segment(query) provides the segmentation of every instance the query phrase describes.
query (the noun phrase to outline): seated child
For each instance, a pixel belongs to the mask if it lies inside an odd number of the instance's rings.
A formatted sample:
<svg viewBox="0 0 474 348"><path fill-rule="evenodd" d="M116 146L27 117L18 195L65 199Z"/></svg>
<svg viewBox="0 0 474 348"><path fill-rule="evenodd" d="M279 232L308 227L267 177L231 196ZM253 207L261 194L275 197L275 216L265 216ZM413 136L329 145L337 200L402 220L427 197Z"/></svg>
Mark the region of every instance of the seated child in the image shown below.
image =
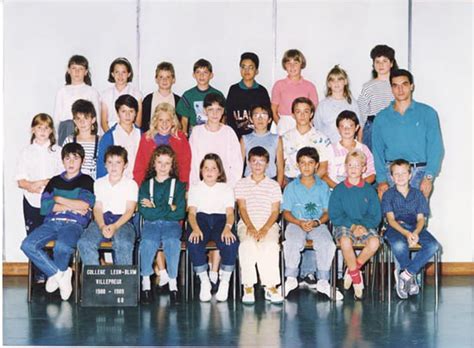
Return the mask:
<svg viewBox="0 0 474 348"><path fill-rule="evenodd" d="M144 302L148 303L152 301L152 297L150 277L154 272L152 265L158 249L162 244L168 269L160 270L160 280L166 277L169 282L169 289L172 302L178 301L177 279L181 242L182 227L179 221L185 218L185 197L186 185L178 180L178 173L176 155L169 145L160 145L154 150L150 159L146 179L140 187L139 196L139 211L144 220L140 245L140 258L143 296L141 297Z"/></svg>
<svg viewBox="0 0 474 348"><path fill-rule="evenodd" d="M108 173L106 176L96 180L94 185L94 189L96 196L96 202L93 209L94 219L90 224L81 237L78 243L78 247L82 261L84 265L99 265L99 255L98 250L101 242L106 241L112 241L112 245L114 257L114 264L121 265L132 265L133 253L135 238L135 230L131 220L136 208L138 192L138 187L135 181L124 176L124 171L127 164L127 152L122 146L110 146L105 153L105 163Z"/></svg>
<svg viewBox="0 0 474 348"><path fill-rule="evenodd" d="M257 105L264 105L268 108L271 108L270 97L265 87L256 82L255 78L258 74L259 70L259 58L254 52L244 52L240 58L240 73L242 78L240 82L231 86L228 93L226 103L226 109L227 123L235 132L239 139L244 135L253 132L253 125L251 121L251 107Z"/></svg>
<svg viewBox="0 0 474 348"><path fill-rule="evenodd" d="M213 93L218 94L224 98L223 94L218 90L210 86L210 81L213 77L213 69L211 63L204 59L200 59L193 65L193 76L197 82L196 86L184 92L182 97L176 106L176 113L181 115L181 123L183 131L187 136L191 134L193 126L205 124L207 120L207 116L204 111L204 99L208 94Z"/></svg>
<svg viewBox="0 0 474 348"><path fill-rule="evenodd" d="M200 177L202 181L190 187L188 197L188 221L192 231L188 238L188 249L194 269L201 281L200 300L206 302L211 300L211 282L207 271L208 267L206 252L206 244L210 241L214 241L220 253L221 258L220 273L220 282L216 296L217 301L226 301L228 296L229 283L231 275L234 269L239 243L236 236L232 231L232 226L234 222L234 195L232 187L226 183L226 176L221 159L218 155L211 153L204 156L200 166Z"/></svg>
<svg viewBox="0 0 474 348"><path fill-rule="evenodd" d="M355 299L362 299L364 286L360 270L363 266L378 250L380 243L377 229L381 220L381 209L377 194L374 188L361 178L366 169L366 156L361 150L353 150L346 157L345 161L347 178L336 186L331 195L329 203L329 216L334 226L334 234L336 241L339 241L347 269L344 278L344 287L347 291L353 283ZM354 252L353 245L362 243L366 245L357 257Z"/></svg>
<svg viewBox="0 0 474 348"><path fill-rule="evenodd" d="M175 109L181 97L172 92L172 87L176 80L174 67L172 63L166 62L162 62L157 65L155 72L155 80L159 88L154 92L149 94L144 98L142 108L142 120L141 129L143 133L147 132L149 129L151 120L155 112L157 106L162 103L167 103L174 107Z"/></svg>
<svg viewBox="0 0 474 348"><path fill-rule="evenodd" d="M102 137L99 143L99 146L97 160L97 178L101 178L107 174L107 169L105 165L105 153L110 145L119 145L125 148L127 152L128 163L125 169L124 175L128 178L133 178L133 170L141 136L141 130L134 124L139 108L138 101L131 95L125 94L117 98L115 105L119 121L108 130Z"/></svg>
<svg viewBox="0 0 474 348"><path fill-rule="evenodd" d="M285 297L294 289L298 287L298 268L301 258L301 253L304 249L306 240L312 240L316 258L317 279L316 290L330 297L331 295L329 282L331 265L336 248L326 224L329 220L327 211L330 192L327 184L318 177L315 173L319 164L319 156L317 150L312 147L302 147L297 154L297 162L301 175L286 186L284 191L282 207L283 217L288 223L285 233L284 249L286 282L285 283ZM344 296L337 290L335 300L341 300Z"/></svg>
<svg viewBox="0 0 474 348"><path fill-rule="evenodd" d="M276 134L271 133L268 129L268 125L272 122L272 115L271 108L262 104L252 106L250 113L250 119L254 129L254 131L248 134L243 135L240 141L242 154L243 159L248 158L249 151L254 147L259 146L263 147L269 154L269 162L266 168L265 175L270 178L277 180L280 186L283 186L284 174L283 144L281 138ZM244 177L250 175L251 170L250 165L247 160Z"/></svg>
<svg viewBox="0 0 474 348"><path fill-rule="evenodd" d="M345 161L347 154L353 150L361 150L365 155L367 159L366 171L362 175L363 178L367 183L372 184L375 180L374 158L367 146L356 140L355 136L360 127L357 115L352 111L345 110L338 115L335 123L340 136L339 140L336 142L331 144L332 150L330 152L328 164L328 172L323 178L328 185L333 188L339 183L346 179Z"/></svg>
<svg viewBox="0 0 474 348"><path fill-rule="evenodd" d="M408 298L408 295L415 295L419 293L419 287L416 281L416 276L438 249L439 245L437 241L425 228L426 218L429 214L429 210L428 201L420 190L409 185L411 177L411 167L408 161L401 159L393 161L390 165L390 172L395 185L387 190L382 197L382 210L386 217L389 225L385 233L384 237L390 245L396 259L400 265L401 273L395 278L397 283L396 288L398 296L402 299ZM416 254L414 258L410 261L409 252L409 248L418 244L422 247Z"/></svg>
<svg viewBox="0 0 474 348"><path fill-rule="evenodd" d="M21 249L34 264L48 277L45 288L47 292L51 293L59 289L62 300L68 300L72 292L71 276L72 278L72 269L68 266L84 227L88 224L91 218L91 209L95 200L93 186L94 182L91 177L81 173L80 169L85 155L84 150L80 144L70 143L62 147L61 156L65 170L62 174L53 177L46 186L41 197L41 215L45 216L44 223L27 236L22 242ZM43 248L48 242L54 240L53 259L51 259Z"/></svg>
<svg viewBox="0 0 474 348"><path fill-rule="evenodd" d="M243 303L255 303L254 286L257 282L257 272L255 266L257 266L262 284L265 288L265 299L275 303L281 303L284 299L275 286L280 283L279 268L279 227L277 223L282 195L280 187L277 182L266 176L265 172L270 157L268 152L263 147L257 146L249 150L248 160L251 170L251 174L237 182L235 189L235 195L238 205L241 219L238 224L238 234L240 242L239 255L242 281L244 288Z"/></svg>

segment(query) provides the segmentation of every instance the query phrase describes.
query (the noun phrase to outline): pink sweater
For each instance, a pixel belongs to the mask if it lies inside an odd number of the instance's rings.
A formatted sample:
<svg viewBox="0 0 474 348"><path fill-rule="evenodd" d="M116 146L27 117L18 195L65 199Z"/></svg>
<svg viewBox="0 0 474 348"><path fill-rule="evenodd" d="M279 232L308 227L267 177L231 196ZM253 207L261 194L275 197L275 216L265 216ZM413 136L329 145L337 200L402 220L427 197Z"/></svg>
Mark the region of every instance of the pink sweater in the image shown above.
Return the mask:
<svg viewBox="0 0 474 348"><path fill-rule="evenodd" d="M193 128L189 141L192 155L190 177L190 184L194 185L200 182L199 175L199 170L200 164L204 156L209 153L216 153L222 160L227 179L227 183L233 187L242 176L243 172L243 161L239 142L235 133L232 128L226 125L221 125L220 131L214 132L208 131L205 125L200 125Z"/></svg>
<svg viewBox="0 0 474 348"><path fill-rule="evenodd" d="M318 100L318 96L315 85L302 77L299 81L293 81L287 77L287 78L279 80L273 86L271 98L271 103L278 105L278 113L281 115L292 115L291 106L294 100L299 97L308 97L314 104L317 108Z"/></svg>

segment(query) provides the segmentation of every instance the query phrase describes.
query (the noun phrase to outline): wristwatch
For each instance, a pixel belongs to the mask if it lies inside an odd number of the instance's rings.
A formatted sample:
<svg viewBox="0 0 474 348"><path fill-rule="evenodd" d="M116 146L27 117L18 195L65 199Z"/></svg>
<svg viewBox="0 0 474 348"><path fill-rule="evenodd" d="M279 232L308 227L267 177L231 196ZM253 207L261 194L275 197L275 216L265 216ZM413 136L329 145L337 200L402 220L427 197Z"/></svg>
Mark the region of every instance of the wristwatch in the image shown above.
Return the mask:
<svg viewBox="0 0 474 348"><path fill-rule="evenodd" d="M321 225L321 221L318 219L314 219L313 221L317 223L317 226L314 227L319 227Z"/></svg>
<svg viewBox="0 0 474 348"><path fill-rule="evenodd" d="M424 178L430 181L434 180L433 179L433 175L429 174L428 174L424 176Z"/></svg>

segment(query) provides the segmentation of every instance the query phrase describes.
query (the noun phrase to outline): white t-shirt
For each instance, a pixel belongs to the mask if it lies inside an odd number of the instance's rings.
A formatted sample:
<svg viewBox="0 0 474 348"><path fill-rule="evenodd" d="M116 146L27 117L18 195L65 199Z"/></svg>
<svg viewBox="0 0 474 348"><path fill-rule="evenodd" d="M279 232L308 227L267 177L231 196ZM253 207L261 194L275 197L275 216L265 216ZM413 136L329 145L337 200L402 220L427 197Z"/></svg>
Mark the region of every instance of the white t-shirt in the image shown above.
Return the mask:
<svg viewBox="0 0 474 348"><path fill-rule="evenodd" d="M105 104L108 114L108 124L110 128L118 122L118 118L117 113L115 107L115 101L122 95L128 94L133 96L139 103L142 99L142 95L140 91L132 85L129 82L126 87L121 91L119 92L116 87L115 84L102 92L100 96L101 103Z"/></svg>
<svg viewBox="0 0 474 348"><path fill-rule="evenodd" d="M27 146L22 150L18 159L17 168L17 173L15 177L15 181L22 180L35 181L40 180L49 179L63 172L64 169L61 158L61 147L54 145L50 151L49 147L50 143L49 140L46 144L40 145L35 142ZM33 193L23 190L24 195L30 205L37 208L40 208L41 202L41 193Z"/></svg>
<svg viewBox="0 0 474 348"><path fill-rule="evenodd" d="M103 211L104 213L109 211L115 215L123 215L126 211L126 205L127 201L137 202L138 196L138 185L134 180L126 178L123 176L121 180L114 185L111 184L109 180L109 174L96 180L94 184L94 192L96 197L96 201L102 203Z"/></svg>
<svg viewBox="0 0 474 348"><path fill-rule="evenodd" d="M234 208L235 202L233 189L226 183L217 183L212 186L208 186L204 181L200 181L199 183L191 186L188 195L188 207L192 206L197 208L197 212L200 212L208 214L225 214L228 207Z"/></svg>
<svg viewBox="0 0 474 348"><path fill-rule="evenodd" d="M123 147L127 150L128 158L128 164L124 172L124 176L131 179L133 178L133 170L138 149L141 137L140 129L134 126L132 131L129 135L120 125L117 125L113 133L114 145L119 145Z"/></svg>
<svg viewBox="0 0 474 348"><path fill-rule="evenodd" d="M61 121L72 120L73 118L71 109L74 102L79 99L84 99L93 103L98 118L100 118L100 97L98 91L92 87L84 83L77 85L68 85L64 86L57 92L55 108L53 116L55 126L57 130Z"/></svg>

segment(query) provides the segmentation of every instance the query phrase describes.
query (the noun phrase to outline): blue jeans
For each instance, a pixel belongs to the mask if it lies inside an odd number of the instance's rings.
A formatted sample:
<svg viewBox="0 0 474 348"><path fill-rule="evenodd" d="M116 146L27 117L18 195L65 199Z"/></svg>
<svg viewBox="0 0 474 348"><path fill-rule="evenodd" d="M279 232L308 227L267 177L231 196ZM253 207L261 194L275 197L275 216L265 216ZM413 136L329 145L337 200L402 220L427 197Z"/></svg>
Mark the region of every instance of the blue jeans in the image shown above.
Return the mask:
<svg viewBox="0 0 474 348"><path fill-rule="evenodd" d="M306 240L312 240L316 258L314 265L315 269L317 265L317 275L318 279L322 279L329 280L330 276L330 270L335 252L336 248L332 237L326 225L322 225L315 228L309 233L302 230L299 226L289 223L285 232L285 241L283 242L285 265L285 275L288 277L296 277L298 274L298 267L301 257L301 253L305 246Z"/></svg>
<svg viewBox="0 0 474 348"><path fill-rule="evenodd" d="M140 254L141 276L148 276L154 273L152 266L156 253L160 246L162 246L165 255L169 277L173 279L177 278L181 245L180 238L182 233L182 229L180 223L176 221L169 221L158 220L154 221L144 221L141 240L139 246Z"/></svg>
<svg viewBox="0 0 474 348"><path fill-rule="evenodd" d="M421 245L421 249L416 254L414 258L410 259L408 243L405 237L400 233L391 227L388 227L385 233L384 237L388 242L396 259L400 265L401 270L406 270L413 275L417 274L434 255L439 248L439 244L435 238L425 229L419 234L419 244ZM405 224L401 225L411 231L415 228Z"/></svg>
<svg viewBox="0 0 474 348"><path fill-rule="evenodd" d="M315 274L317 270L316 263L316 252L313 250L304 250L302 253L301 263L300 268L299 274L300 278L303 278L310 274Z"/></svg>
<svg viewBox="0 0 474 348"><path fill-rule="evenodd" d="M425 168L427 167L412 167L411 173L412 177L409 184L413 187L419 189L420 189L421 182L423 179L425 175ZM388 183L390 187L394 185L394 183L391 176L390 169L390 163L387 163L386 166L387 183Z"/></svg>
<svg viewBox="0 0 474 348"><path fill-rule="evenodd" d="M113 237L109 239L104 237L96 222L91 222L88 228L84 232L78 243L78 247L82 261L84 265L99 265L99 255L98 250L101 242L108 241L112 241L112 247L114 254L114 264L119 265L132 265L133 253L135 238L135 230L132 224L128 222L120 227L116 232Z"/></svg>
<svg viewBox="0 0 474 348"><path fill-rule="evenodd" d="M371 121L368 119L367 119L363 129L362 142L364 144L368 147L371 152L372 152L372 131L373 121Z"/></svg>
<svg viewBox="0 0 474 348"><path fill-rule="evenodd" d="M65 271L68 267L71 257L75 250L76 245L83 231L83 227L78 223L74 222L54 221L48 221L36 229L24 239L21 245L21 249L26 255L47 277L51 277L59 271ZM56 242L53 251L53 260L48 256L47 252L43 250L44 246L52 239Z"/></svg>
<svg viewBox="0 0 474 348"><path fill-rule="evenodd" d="M226 223L226 214L212 214L198 213L196 217L198 225L203 233L203 240L200 240L199 243L192 243L187 241L188 250L196 273L206 272L208 268L206 252L206 244L210 241L214 241L220 253L221 259L221 263L220 270L231 272L234 270L239 244L238 239L229 245L225 244L221 239L221 235ZM193 231L189 231L187 238L189 238L189 234ZM231 232L235 235L234 231Z"/></svg>

